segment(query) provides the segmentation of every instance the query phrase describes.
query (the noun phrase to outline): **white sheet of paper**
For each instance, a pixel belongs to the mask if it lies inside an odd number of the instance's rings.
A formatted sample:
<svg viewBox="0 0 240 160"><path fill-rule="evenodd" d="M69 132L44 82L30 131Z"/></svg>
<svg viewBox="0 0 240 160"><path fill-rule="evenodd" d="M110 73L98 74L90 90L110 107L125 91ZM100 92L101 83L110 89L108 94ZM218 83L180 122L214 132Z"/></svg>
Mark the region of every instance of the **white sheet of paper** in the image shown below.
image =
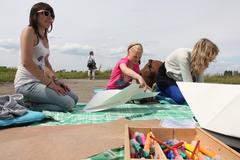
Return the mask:
<svg viewBox="0 0 240 160"><path fill-rule="evenodd" d="M144 92L143 88L139 88L139 84L131 84L131 85L121 90L115 89L116 90L111 90L99 91L90 101L83 110L87 112L92 112L99 111L111 108L120 104L123 104L130 100L138 99L143 98L153 97L157 95L159 93L157 92L153 92L147 91L149 92Z"/></svg>
<svg viewBox="0 0 240 160"><path fill-rule="evenodd" d="M239 119L240 113L240 85L220 84L201 83L181 82L176 82L190 107L200 124L200 126L209 130L214 131L219 133L236 137L240 138L240 123Z"/></svg>

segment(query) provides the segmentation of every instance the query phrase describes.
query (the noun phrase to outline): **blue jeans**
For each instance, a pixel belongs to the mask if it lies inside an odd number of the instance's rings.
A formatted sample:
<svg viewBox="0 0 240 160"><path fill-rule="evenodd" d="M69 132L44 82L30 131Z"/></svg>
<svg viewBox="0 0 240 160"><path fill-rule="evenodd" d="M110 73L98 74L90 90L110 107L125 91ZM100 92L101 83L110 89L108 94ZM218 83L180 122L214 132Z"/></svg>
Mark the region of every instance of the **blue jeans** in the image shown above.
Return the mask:
<svg viewBox="0 0 240 160"><path fill-rule="evenodd" d="M64 95L59 95L53 90L40 83L35 82L33 83L26 84L17 88L16 89L16 93L23 94L25 102L29 102L30 104L30 109L38 111L46 110L53 111L60 111L64 112L71 111L72 109L78 101L78 97L71 91L67 92L67 94L63 96Z"/></svg>

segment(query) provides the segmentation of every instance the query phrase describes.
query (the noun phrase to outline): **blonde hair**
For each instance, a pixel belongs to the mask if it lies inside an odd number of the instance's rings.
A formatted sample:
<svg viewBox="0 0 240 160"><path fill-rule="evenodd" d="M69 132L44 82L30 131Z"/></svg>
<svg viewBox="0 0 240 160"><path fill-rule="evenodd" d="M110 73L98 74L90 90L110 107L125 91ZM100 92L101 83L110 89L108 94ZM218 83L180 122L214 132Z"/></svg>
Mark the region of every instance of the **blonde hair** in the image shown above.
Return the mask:
<svg viewBox="0 0 240 160"><path fill-rule="evenodd" d="M192 71L193 73L198 75L201 74L208 66L210 61L211 62L212 62L218 54L219 50L217 46L211 41L205 38L201 39L194 45L192 52L191 61L191 65Z"/></svg>
<svg viewBox="0 0 240 160"><path fill-rule="evenodd" d="M129 51L141 52L142 54L143 50L143 47L141 43L135 42L131 42L133 43L130 43L127 50L129 54Z"/></svg>

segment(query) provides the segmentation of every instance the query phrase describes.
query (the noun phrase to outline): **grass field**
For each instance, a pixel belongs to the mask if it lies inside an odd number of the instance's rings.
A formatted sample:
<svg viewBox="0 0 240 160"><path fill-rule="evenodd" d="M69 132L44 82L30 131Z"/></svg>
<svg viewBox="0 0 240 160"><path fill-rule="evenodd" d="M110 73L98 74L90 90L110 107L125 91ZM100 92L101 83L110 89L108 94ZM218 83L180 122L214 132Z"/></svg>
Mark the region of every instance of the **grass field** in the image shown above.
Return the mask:
<svg viewBox="0 0 240 160"><path fill-rule="evenodd" d="M216 75L208 75L204 77L205 81L205 82L212 83L216 83L233 84L240 84L240 75L236 76L232 76ZM56 73L58 78L69 79L86 79L87 77L87 71L57 71ZM15 75L16 71L16 68L14 68L0 67L0 82L13 82L14 80ZM96 74L96 79L107 79L110 77L111 71L112 70L108 70L104 71L97 71Z"/></svg>

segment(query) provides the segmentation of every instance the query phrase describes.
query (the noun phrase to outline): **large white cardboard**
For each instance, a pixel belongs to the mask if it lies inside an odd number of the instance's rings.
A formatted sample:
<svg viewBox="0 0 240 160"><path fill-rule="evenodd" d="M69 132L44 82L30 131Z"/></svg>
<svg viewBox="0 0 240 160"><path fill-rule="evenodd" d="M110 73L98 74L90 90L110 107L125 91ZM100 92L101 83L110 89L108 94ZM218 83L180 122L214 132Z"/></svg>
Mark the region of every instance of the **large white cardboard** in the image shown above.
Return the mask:
<svg viewBox="0 0 240 160"><path fill-rule="evenodd" d="M118 89L101 91L97 92L97 93L89 102L83 110L83 111L90 112L94 112L108 109L114 107L118 105L123 104L130 100L134 100L144 98L153 97L157 95L158 93L159 92L154 92L148 91L144 92L143 88L139 88L139 84L131 84L131 85L121 90Z"/></svg>
<svg viewBox="0 0 240 160"><path fill-rule="evenodd" d="M220 84L201 83L183 82L177 82L177 86L178 85L183 95L200 124L201 127L212 131L231 136L235 137L240 138L240 85Z"/></svg>

